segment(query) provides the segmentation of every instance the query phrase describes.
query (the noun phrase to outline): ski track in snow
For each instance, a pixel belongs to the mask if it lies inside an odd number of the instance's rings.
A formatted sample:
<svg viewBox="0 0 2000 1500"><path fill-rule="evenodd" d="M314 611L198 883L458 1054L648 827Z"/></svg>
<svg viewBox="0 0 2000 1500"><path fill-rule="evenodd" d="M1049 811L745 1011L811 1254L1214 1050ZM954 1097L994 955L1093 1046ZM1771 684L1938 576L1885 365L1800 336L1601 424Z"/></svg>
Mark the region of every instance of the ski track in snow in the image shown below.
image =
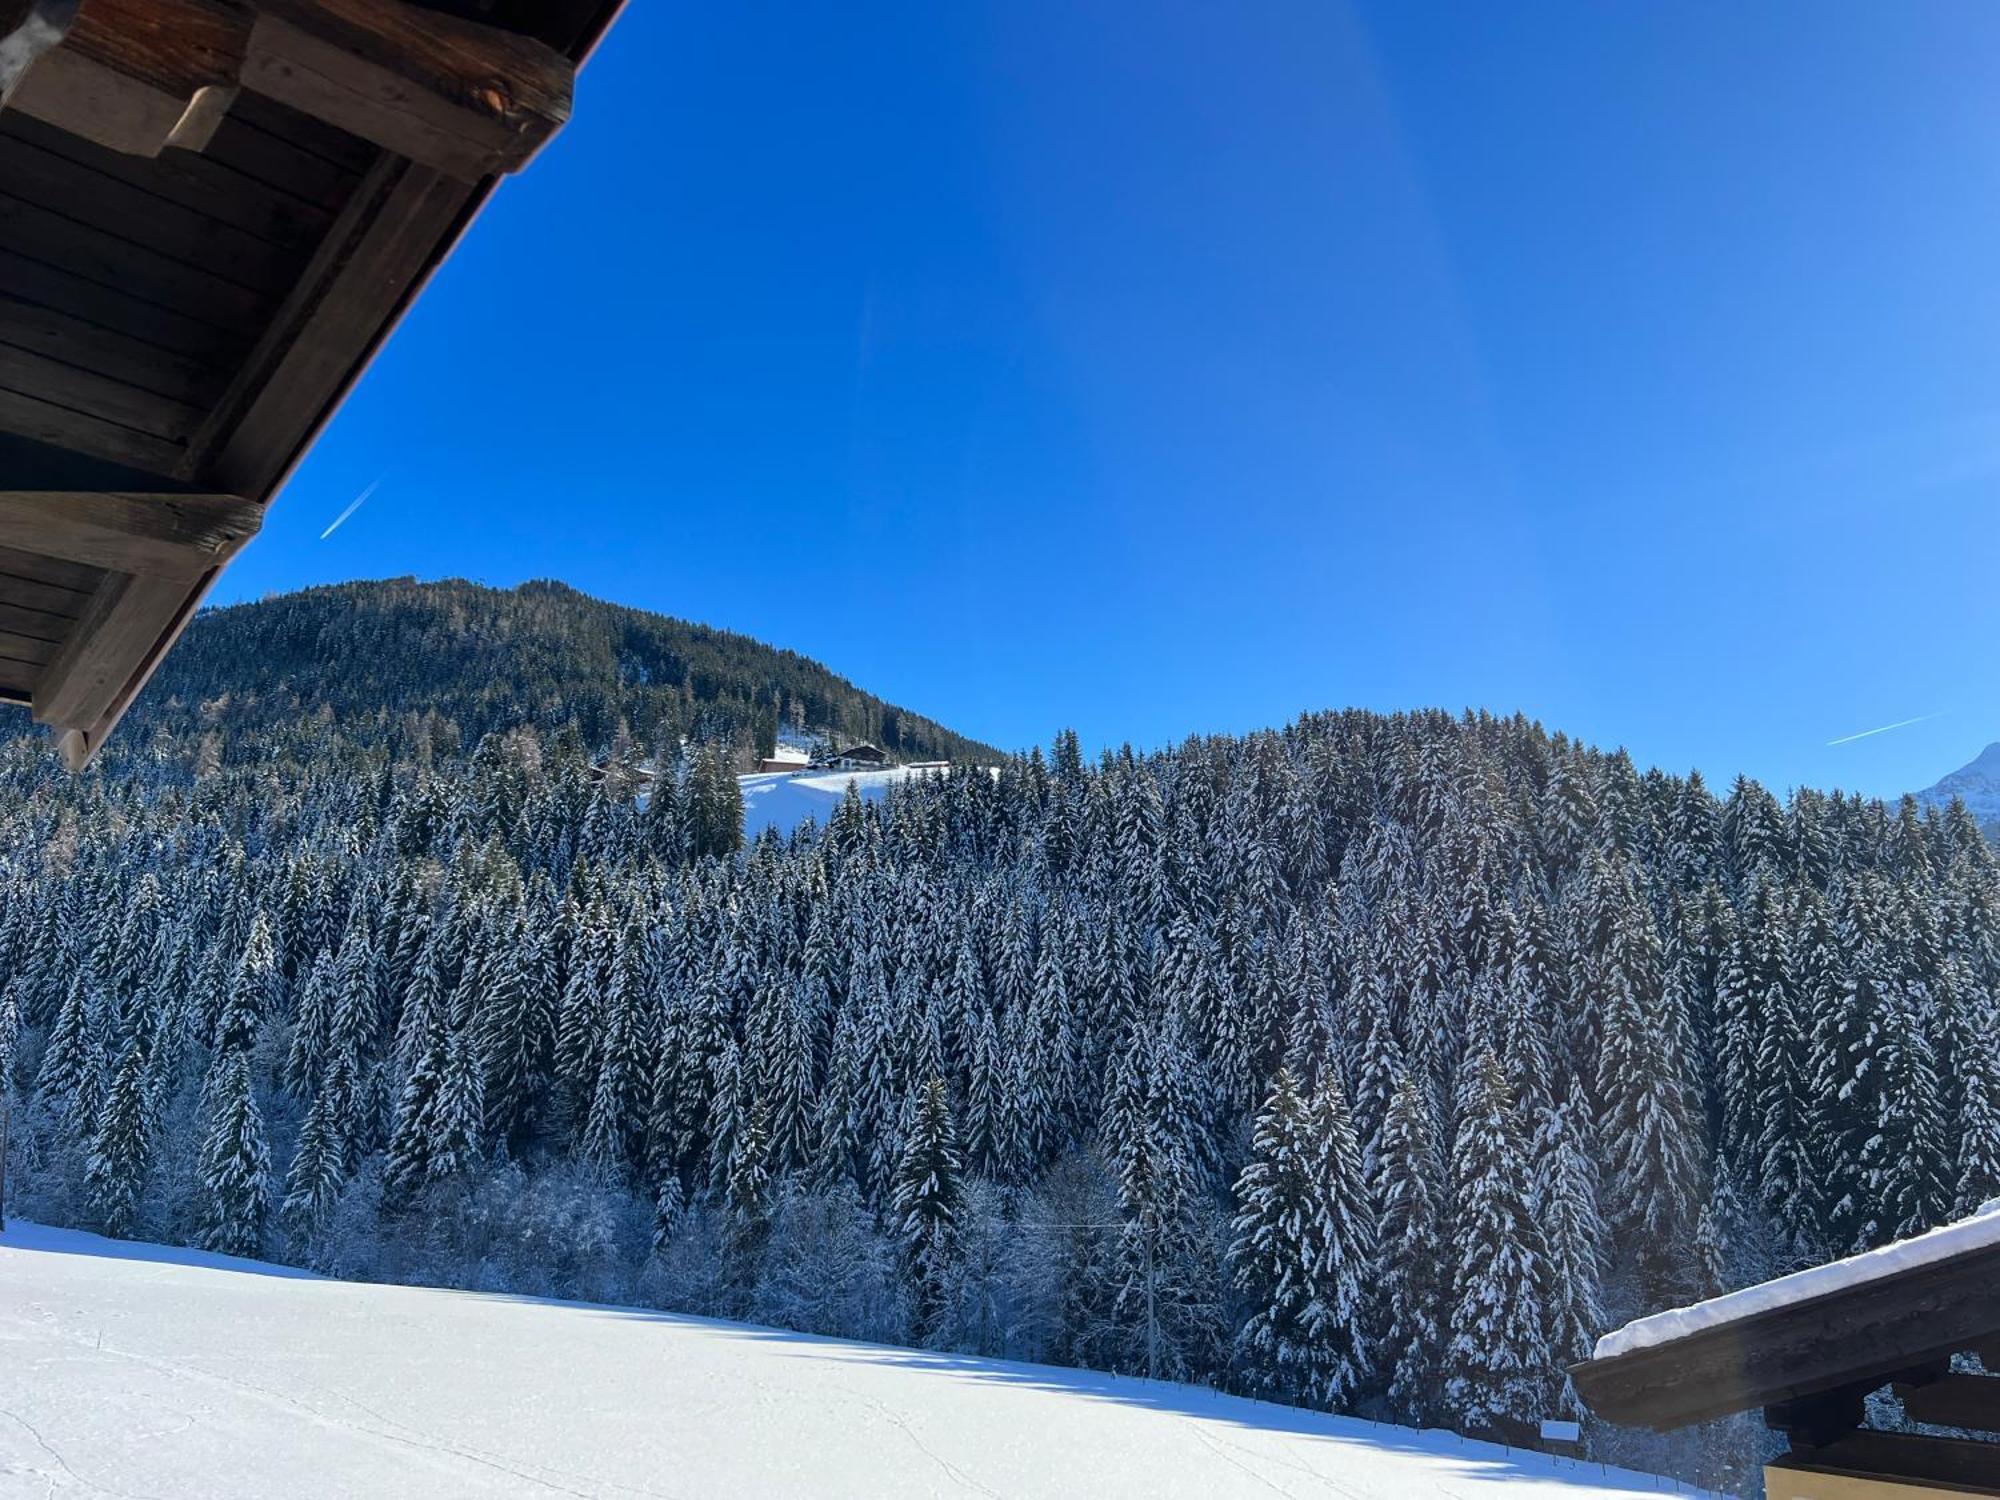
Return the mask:
<svg viewBox="0 0 2000 1500"><path fill-rule="evenodd" d="M1017 1500L1062 1496L1283 1497L1287 1500L1563 1500L1672 1491L1663 1481L1416 1431L1309 1413L1165 1383L847 1342L636 1309L328 1280L277 1267L15 1223L0 1242L0 1499L103 1495L122 1500L331 1500L331 1496L634 1496L650 1500L706 1500L706 1496L971 1497Z"/></svg>

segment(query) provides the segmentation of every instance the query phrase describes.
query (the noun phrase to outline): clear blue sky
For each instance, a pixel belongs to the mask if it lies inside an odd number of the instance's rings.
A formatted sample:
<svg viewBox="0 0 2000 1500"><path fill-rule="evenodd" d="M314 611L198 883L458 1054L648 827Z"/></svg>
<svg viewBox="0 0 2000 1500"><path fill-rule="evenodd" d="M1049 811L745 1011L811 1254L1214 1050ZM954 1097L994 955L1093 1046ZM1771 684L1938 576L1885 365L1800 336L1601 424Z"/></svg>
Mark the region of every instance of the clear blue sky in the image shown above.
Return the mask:
<svg viewBox="0 0 2000 1500"><path fill-rule="evenodd" d="M1867 5L1046 3L679 6L636 0L580 80L578 118L525 175L506 184L291 484L224 597L360 576L560 577L589 592L737 629L815 655L870 689L1010 747L1074 724L1090 746L1278 724L1304 708L1488 705L1675 768L1891 793L1928 782L2000 736L2000 88L2000 10L1987 1ZM1827 740L1926 713L1929 722L1833 748ZM318 533L378 477L374 497L327 541Z"/></svg>

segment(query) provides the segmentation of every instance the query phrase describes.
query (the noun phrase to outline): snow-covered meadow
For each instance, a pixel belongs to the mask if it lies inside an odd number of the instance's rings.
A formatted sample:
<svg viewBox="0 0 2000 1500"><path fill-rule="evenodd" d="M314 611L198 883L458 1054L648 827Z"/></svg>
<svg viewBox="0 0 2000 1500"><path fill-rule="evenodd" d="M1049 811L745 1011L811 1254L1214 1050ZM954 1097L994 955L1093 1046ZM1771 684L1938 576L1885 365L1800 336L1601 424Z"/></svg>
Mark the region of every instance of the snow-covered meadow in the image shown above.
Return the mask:
<svg viewBox="0 0 2000 1500"><path fill-rule="evenodd" d="M1343 1419L1178 1386L1049 1367L937 1355L629 1309L327 1280L263 1263L123 1242L17 1222L0 1236L0 1496L268 1497L522 1495L623 1496L1324 1496L1339 1500L1581 1500L1588 1496L1673 1492L1670 1482L1419 1431Z"/></svg>
<svg viewBox="0 0 2000 1500"><path fill-rule="evenodd" d="M770 828L785 836L809 819L825 824L843 800L850 781L865 802L882 801L891 786L917 775L940 774L935 767L896 766L878 770L841 770L807 774L775 772L748 775L737 778L744 805L744 836L751 841Z"/></svg>

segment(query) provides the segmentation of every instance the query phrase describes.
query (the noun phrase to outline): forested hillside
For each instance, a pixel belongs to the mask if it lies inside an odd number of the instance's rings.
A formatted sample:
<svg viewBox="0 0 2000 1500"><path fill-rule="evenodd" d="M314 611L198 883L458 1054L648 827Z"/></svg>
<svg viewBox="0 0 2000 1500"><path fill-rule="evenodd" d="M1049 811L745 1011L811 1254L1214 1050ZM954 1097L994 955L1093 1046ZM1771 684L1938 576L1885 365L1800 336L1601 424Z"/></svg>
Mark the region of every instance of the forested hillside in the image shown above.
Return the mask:
<svg viewBox="0 0 2000 1500"><path fill-rule="evenodd" d="M164 663L122 732L128 742L159 731L192 746L206 730L212 755L231 738L252 737L313 753L312 740L332 725L346 738L469 745L490 731L532 724L546 736L573 722L593 747L610 746L622 726L643 749L689 737L741 750L766 750L779 728L875 742L901 759L994 758L997 752L864 692L815 661L746 637L591 598L557 582L538 581L505 591L457 580L433 582L399 579L334 585L203 612Z"/></svg>
<svg viewBox="0 0 2000 1500"><path fill-rule="evenodd" d="M56 1223L291 1259L344 1274L639 1302L819 1331L1203 1381L1286 1401L1503 1435L1575 1405L1559 1370L1625 1317L1925 1227L2000 1190L2000 885L1993 852L1968 817L1738 782L1724 796L1512 718L1314 713L1280 730L1086 762L1071 735L989 774L925 777L790 840L727 851L693 773L640 803L590 762L614 727L598 699L580 733L560 728L563 674L522 669L534 690L487 699L486 646L455 646L473 678L457 683L387 626L351 645L328 632L334 589L264 607L298 610L290 655L364 662L379 703L321 663L302 719L277 710L277 672L238 714L192 701L235 627L227 611L195 634L121 760L68 780L35 739L0 745L0 1018L16 1124L10 1177L18 1211ZM1755 1435L1668 1452L1593 1433L1597 1451L1741 1478ZM437 707L461 736L349 732L366 725ZM572 595L522 591L530 615Z"/></svg>

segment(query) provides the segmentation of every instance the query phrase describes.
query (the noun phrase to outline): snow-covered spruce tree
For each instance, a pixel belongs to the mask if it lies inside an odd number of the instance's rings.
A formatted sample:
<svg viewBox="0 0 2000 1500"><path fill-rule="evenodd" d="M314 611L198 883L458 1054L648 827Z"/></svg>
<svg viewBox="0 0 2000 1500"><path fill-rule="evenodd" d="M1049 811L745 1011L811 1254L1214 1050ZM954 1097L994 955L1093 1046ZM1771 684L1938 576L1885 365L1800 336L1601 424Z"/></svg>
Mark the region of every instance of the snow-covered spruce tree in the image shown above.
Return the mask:
<svg viewBox="0 0 2000 1500"><path fill-rule="evenodd" d="M1587 1107L1579 1092L1563 1105L1545 1107L1537 1124L1533 1149L1533 1176L1536 1216L1546 1250L1541 1298L1548 1317L1548 1340L1558 1373L1569 1364L1587 1357L1605 1322L1599 1297L1605 1231L1598 1215L1594 1177L1583 1135ZM1560 1403L1572 1416L1583 1412L1566 1374L1558 1374Z"/></svg>
<svg viewBox="0 0 2000 1500"><path fill-rule="evenodd" d="M769 1163L768 1109L761 1101L753 1101L731 1141L728 1159L725 1200L727 1212L726 1246L729 1276L739 1299L746 1299L759 1273L770 1218L772 1185Z"/></svg>
<svg viewBox="0 0 2000 1500"><path fill-rule="evenodd" d="M101 1110L85 1174L92 1206L102 1232L116 1239L131 1235L140 1194L153 1151L154 1105L148 1089L149 1062L146 1047L135 1037L120 1056Z"/></svg>
<svg viewBox="0 0 2000 1500"><path fill-rule="evenodd" d="M413 1042L414 1054L394 1109L394 1123L384 1167L384 1200L396 1206L406 1204L431 1177L436 1100L445 1074L450 1035L441 1011L434 1011L419 1042Z"/></svg>
<svg viewBox="0 0 2000 1500"><path fill-rule="evenodd" d="M1100 1121L1100 1145L1117 1180L1120 1227L1117 1248L1118 1272L1112 1311L1114 1356L1120 1368L1141 1370L1151 1378L1183 1378L1213 1368L1221 1336L1218 1280L1206 1229L1207 1212L1187 1078L1191 1063L1171 1026L1110 1059L1107 1069L1108 1090Z"/></svg>
<svg viewBox="0 0 2000 1500"><path fill-rule="evenodd" d="M957 1136L943 1080L933 1077L924 1084L916 1099L889 1203L915 1304L917 1334L920 1340L934 1336L948 1302L958 1262L957 1233L962 1190Z"/></svg>
<svg viewBox="0 0 2000 1500"><path fill-rule="evenodd" d="M1324 1217L1329 1231L1325 1248L1326 1278L1322 1299L1328 1307L1327 1347L1322 1353L1323 1366L1312 1394L1316 1403L1336 1411L1350 1407L1375 1382L1377 1350L1370 1340L1369 1317L1372 1306L1371 1278L1378 1256L1378 1221L1364 1172L1362 1151L1336 1074L1327 1071L1312 1104L1312 1125L1319 1154L1314 1173L1324 1200Z"/></svg>
<svg viewBox="0 0 2000 1500"><path fill-rule="evenodd" d="M100 1106L105 1062L102 1029L98 1016L96 979L92 970L86 964L69 983L42 1056L35 1083L36 1103L52 1122L73 1132L80 1139L88 1132Z"/></svg>
<svg viewBox="0 0 2000 1500"><path fill-rule="evenodd" d="M1955 1169L1955 1213L1965 1216L2000 1194L2000 1050L1990 1045L1964 1047L1959 1054L1960 1111ZM1966 1034L1974 1039L2000 1037L2000 1006L1990 990L1966 997Z"/></svg>
<svg viewBox="0 0 2000 1500"><path fill-rule="evenodd" d="M467 1028L454 1029L446 1040L441 1075L424 1124L428 1135L427 1174L433 1182L468 1174L482 1155L483 1077L476 1045Z"/></svg>
<svg viewBox="0 0 2000 1500"><path fill-rule="evenodd" d="M1615 918L1613 951L1602 972L1606 985L1595 1091L1599 1104L1600 1134L1609 1156L1604 1184L1607 1215L1616 1231L1641 1254L1647 1294L1654 1301L1671 1301L1687 1261L1699 1198L1695 1129L1685 1085L1686 1063L1669 1019L1659 972L1649 966L1659 949L1641 909L1625 903Z"/></svg>
<svg viewBox="0 0 2000 1500"><path fill-rule="evenodd" d="M1257 1119L1250 1160L1235 1185L1239 1206L1231 1257L1251 1314L1235 1345L1237 1381L1248 1392L1290 1402L1338 1408L1353 1400L1371 1374L1365 1319L1364 1281L1374 1253L1375 1223L1360 1174L1359 1151L1338 1085L1330 1080L1317 1104L1308 1107L1292 1075L1281 1070Z"/></svg>
<svg viewBox="0 0 2000 1500"><path fill-rule="evenodd" d="M254 1044L259 1026L274 1004L279 978L275 948L269 923L260 909L253 919L249 934L229 980L212 1040L216 1052L245 1051Z"/></svg>
<svg viewBox="0 0 2000 1500"><path fill-rule="evenodd" d="M324 1228L348 1176L356 1085L353 1063L342 1053L327 1062L303 1123L287 1180L281 1213L288 1226L303 1240L312 1241Z"/></svg>
<svg viewBox="0 0 2000 1500"><path fill-rule="evenodd" d="M1444 1241L1445 1187L1443 1165L1437 1146L1435 1116L1427 1085L1407 1070L1398 1081L1384 1125L1376 1157L1374 1186L1379 1212L1380 1252L1376 1288L1380 1351L1389 1410L1398 1422L1426 1426L1440 1410L1442 1365L1451 1274Z"/></svg>
<svg viewBox="0 0 2000 1500"><path fill-rule="evenodd" d="M1876 1097L1878 1130L1863 1144L1860 1165L1869 1207L1858 1232L1856 1249L1916 1235L1945 1221L1953 1204L1955 1181L1945 1117L1943 1087L1936 1068L1933 1029L1923 988L1915 982L1890 987L1882 1018L1883 1030L1873 1063L1881 1071Z"/></svg>
<svg viewBox="0 0 2000 1500"><path fill-rule="evenodd" d="M337 981L333 957L327 950L321 949L300 988L285 1070L285 1083L292 1097L303 1100L311 1097L322 1060L328 1050Z"/></svg>
<svg viewBox="0 0 2000 1500"><path fill-rule="evenodd" d="M1443 1397L1443 1408L1463 1431L1502 1436L1519 1434L1542 1415L1550 1405L1553 1361L1540 1291L1547 1281L1541 1232L1535 1221L1527 1148L1499 1063L1488 1050L1471 1058L1461 1094L1452 1153L1454 1206L1452 1244L1454 1271Z"/></svg>
<svg viewBox="0 0 2000 1500"><path fill-rule="evenodd" d="M248 1063L240 1049L218 1052L205 1088L208 1110L207 1130L200 1158L200 1177L203 1193L201 1238L204 1248L230 1255L255 1256L261 1253L270 1195L270 1161L261 1114L253 1096Z"/></svg>

